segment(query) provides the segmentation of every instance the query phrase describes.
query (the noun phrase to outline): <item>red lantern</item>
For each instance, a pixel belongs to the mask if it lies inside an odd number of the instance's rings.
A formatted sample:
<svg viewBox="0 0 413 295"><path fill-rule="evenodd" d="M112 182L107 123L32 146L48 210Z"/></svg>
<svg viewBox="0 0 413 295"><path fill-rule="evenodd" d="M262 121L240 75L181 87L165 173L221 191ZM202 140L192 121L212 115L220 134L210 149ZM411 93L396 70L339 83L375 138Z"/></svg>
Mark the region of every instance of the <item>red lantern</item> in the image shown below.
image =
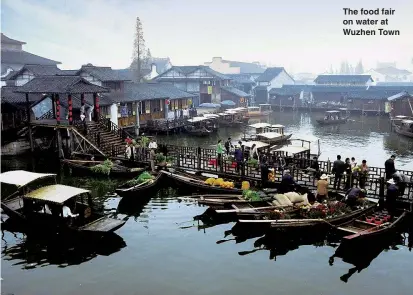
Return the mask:
<svg viewBox="0 0 413 295"><path fill-rule="evenodd" d="M170 103L171 102L167 99L168 100L165 100L166 105L169 105Z"/></svg>

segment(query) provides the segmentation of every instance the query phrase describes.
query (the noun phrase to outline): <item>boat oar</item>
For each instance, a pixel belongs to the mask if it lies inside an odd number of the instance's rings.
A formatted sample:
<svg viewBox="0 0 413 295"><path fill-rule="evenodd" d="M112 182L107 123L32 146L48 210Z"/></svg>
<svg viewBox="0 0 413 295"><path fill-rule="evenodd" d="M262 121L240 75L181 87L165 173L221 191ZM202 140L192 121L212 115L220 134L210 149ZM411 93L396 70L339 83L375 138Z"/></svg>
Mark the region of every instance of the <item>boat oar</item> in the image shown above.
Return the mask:
<svg viewBox="0 0 413 295"><path fill-rule="evenodd" d="M260 249L256 249L247 251L241 251L237 253L241 256L243 256L254 253L255 252L262 250L267 250L264 248L258 248Z"/></svg>
<svg viewBox="0 0 413 295"><path fill-rule="evenodd" d="M237 238L233 238L229 239L223 239L216 242L216 244L221 244L225 242L231 241L235 241L236 239Z"/></svg>

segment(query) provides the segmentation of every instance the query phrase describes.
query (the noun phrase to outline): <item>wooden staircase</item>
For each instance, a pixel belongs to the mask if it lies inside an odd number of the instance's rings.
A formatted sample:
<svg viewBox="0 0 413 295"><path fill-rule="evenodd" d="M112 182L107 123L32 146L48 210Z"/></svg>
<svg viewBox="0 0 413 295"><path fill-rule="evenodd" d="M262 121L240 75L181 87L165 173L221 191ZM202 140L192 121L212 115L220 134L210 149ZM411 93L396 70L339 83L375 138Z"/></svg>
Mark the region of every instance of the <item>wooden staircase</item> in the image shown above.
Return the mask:
<svg viewBox="0 0 413 295"><path fill-rule="evenodd" d="M87 122L87 134L85 137L103 152L107 156L115 156L124 155L125 151L125 139L128 137L133 138L130 134L106 118L100 118L100 122ZM77 129L83 129L80 125Z"/></svg>

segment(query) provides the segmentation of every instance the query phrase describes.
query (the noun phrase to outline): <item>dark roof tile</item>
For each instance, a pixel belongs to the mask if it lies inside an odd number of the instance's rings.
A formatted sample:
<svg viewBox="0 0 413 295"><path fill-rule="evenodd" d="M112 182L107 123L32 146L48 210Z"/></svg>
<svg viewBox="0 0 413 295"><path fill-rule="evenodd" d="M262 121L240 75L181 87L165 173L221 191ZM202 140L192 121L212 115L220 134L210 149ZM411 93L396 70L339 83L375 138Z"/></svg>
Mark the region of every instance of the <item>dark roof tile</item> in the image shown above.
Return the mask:
<svg viewBox="0 0 413 295"><path fill-rule="evenodd" d="M19 41L8 37L2 33L1 34L1 41L2 45L4 43L20 45L26 44L26 42Z"/></svg>
<svg viewBox="0 0 413 295"><path fill-rule="evenodd" d="M320 75L313 81L320 84L329 83L366 83L369 81L373 81L371 75Z"/></svg>
<svg viewBox="0 0 413 295"><path fill-rule="evenodd" d="M81 72L85 72L103 82L110 81L126 81L131 80L127 76L119 74L118 70L114 70L110 67L99 67L89 64L87 65L83 65L79 71L78 70L79 75Z"/></svg>
<svg viewBox="0 0 413 295"><path fill-rule="evenodd" d="M250 97L251 95L240 90L236 88L227 86L223 86L222 88L221 86L222 90L223 90L233 94L239 97Z"/></svg>
<svg viewBox="0 0 413 295"><path fill-rule="evenodd" d="M1 50L1 53L2 63L15 64L33 64L48 65L52 65L61 64L61 62L56 61L52 60L24 51L17 51Z"/></svg>
<svg viewBox="0 0 413 295"><path fill-rule="evenodd" d="M28 71L30 72L35 76L56 75L61 73L62 71L55 65L24 65L20 70L12 72L13 74L7 76L7 80L14 80L20 75L27 70Z"/></svg>
<svg viewBox="0 0 413 295"><path fill-rule="evenodd" d="M256 82L270 82L282 72L286 70L282 67L270 67L272 68L267 68L256 80Z"/></svg>
<svg viewBox="0 0 413 295"><path fill-rule="evenodd" d="M175 70L182 73L183 75L187 76L192 73L198 70L204 70L211 75L219 79L224 80L231 80L231 78L210 68L207 66L199 65L201 66L174 66L162 74L157 77L161 78L163 76L162 75L170 71Z"/></svg>
<svg viewBox="0 0 413 295"><path fill-rule="evenodd" d="M29 93L73 93L71 94L80 93L94 93L109 92L108 88L103 87L95 85L78 76L42 76L34 78L23 86L19 86L16 92Z"/></svg>

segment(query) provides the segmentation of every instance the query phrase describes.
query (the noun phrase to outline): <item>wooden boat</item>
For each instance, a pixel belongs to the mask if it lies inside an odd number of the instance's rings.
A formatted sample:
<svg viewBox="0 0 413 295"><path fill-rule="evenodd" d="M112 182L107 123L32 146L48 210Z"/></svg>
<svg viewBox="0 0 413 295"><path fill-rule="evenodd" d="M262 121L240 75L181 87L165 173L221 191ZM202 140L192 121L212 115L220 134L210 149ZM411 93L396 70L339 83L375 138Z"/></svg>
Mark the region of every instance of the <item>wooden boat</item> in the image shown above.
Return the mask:
<svg viewBox="0 0 413 295"><path fill-rule="evenodd" d="M342 243L350 244L351 243L364 243L371 242L378 238L380 238L395 231L405 220L408 214L405 210L397 217L391 217L385 213L389 219L384 222L380 224L376 224L372 222L366 222L370 218L365 214L364 214L350 221L340 225L337 227L339 230L352 234L343 237Z"/></svg>
<svg viewBox="0 0 413 295"><path fill-rule="evenodd" d="M186 132L192 135L200 137L203 137L211 135L212 131L211 129L207 128L207 123L209 123L210 119L206 117L194 117L192 118L187 120L189 124L190 125L185 126L184 128Z"/></svg>
<svg viewBox="0 0 413 295"><path fill-rule="evenodd" d="M198 176L187 173L180 171L176 171L172 172L163 170L159 172L162 173L170 179L174 184L178 186L178 189L182 191L186 191L202 193L209 193L232 194L237 194L241 195L243 190L236 188L222 188L217 186L213 186L205 184L205 180L209 177L202 176Z"/></svg>
<svg viewBox="0 0 413 295"><path fill-rule="evenodd" d="M323 125L332 125L343 124L347 122L348 120L348 116L346 115L343 116L339 110L332 110L330 111L326 111L326 115L325 115L324 119L318 119L316 120L318 124Z"/></svg>
<svg viewBox="0 0 413 295"><path fill-rule="evenodd" d="M248 126L255 129L255 134L247 137L246 135L242 140L251 141L259 141L267 143L273 145L284 143L289 141L293 134L285 134L284 130L285 126L278 124L273 124L273 125L266 123L257 123Z"/></svg>
<svg viewBox="0 0 413 295"><path fill-rule="evenodd" d="M72 174L78 176L104 176L124 178L132 178L140 174L146 168L139 167L133 168L129 168L119 164L114 163L109 175L102 174L93 172L91 168L97 165L105 163L102 161L96 161L78 160L62 159L62 163L66 164L72 170Z"/></svg>
<svg viewBox="0 0 413 295"><path fill-rule="evenodd" d="M34 230L58 232L63 233L84 233L101 235L109 232L113 232L125 224L125 221L112 218L94 210L91 205L92 199L89 190L63 185L56 184L43 187L25 194L21 197L16 197L1 203L2 210L12 218L16 218L26 226ZM69 217L64 217L65 207L72 207ZM87 203L84 202L85 196L87 194Z"/></svg>
<svg viewBox="0 0 413 295"><path fill-rule="evenodd" d="M341 224L349 220L351 220L369 212L373 211L378 204L374 202L369 202L367 206L359 209L357 209L348 214L344 214L336 217L320 219L308 219L304 218L290 219L276 219L272 220L268 219L260 220L250 220L240 219L238 222L239 226L246 226L261 227L270 229L291 228L309 228L322 225L327 226L336 225Z"/></svg>
<svg viewBox="0 0 413 295"><path fill-rule="evenodd" d="M263 206L270 206L272 205L271 201L272 197L267 196L263 197L258 201L251 201L246 199L241 195L230 195L226 196L220 195L199 195L198 203L200 204L224 207L230 207L235 204L249 204L252 206L262 207Z"/></svg>
<svg viewBox="0 0 413 295"><path fill-rule="evenodd" d="M405 116L397 116L393 118L391 118L392 127L394 131L398 134L411 138L413 138L413 118L412 118Z"/></svg>
<svg viewBox="0 0 413 295"><path fill-rule="evenodd" d="M249 118L256 117L268 116L269 115L272 113L271 105L269 104L259 104L259 106L258 107L254 106L248 107L248 112L246 116Z"/></svg>
<svg viewBox="0 0 413 295"><path fill-rule="evenodd" d="M118 195L122 197L128 197L145 198L149 196L156 191L159 184L160 179L165 175L161 173L158 173L155 178L156 179L146 181L137 185L130 187L125 183L115 190Z"/></svg>

